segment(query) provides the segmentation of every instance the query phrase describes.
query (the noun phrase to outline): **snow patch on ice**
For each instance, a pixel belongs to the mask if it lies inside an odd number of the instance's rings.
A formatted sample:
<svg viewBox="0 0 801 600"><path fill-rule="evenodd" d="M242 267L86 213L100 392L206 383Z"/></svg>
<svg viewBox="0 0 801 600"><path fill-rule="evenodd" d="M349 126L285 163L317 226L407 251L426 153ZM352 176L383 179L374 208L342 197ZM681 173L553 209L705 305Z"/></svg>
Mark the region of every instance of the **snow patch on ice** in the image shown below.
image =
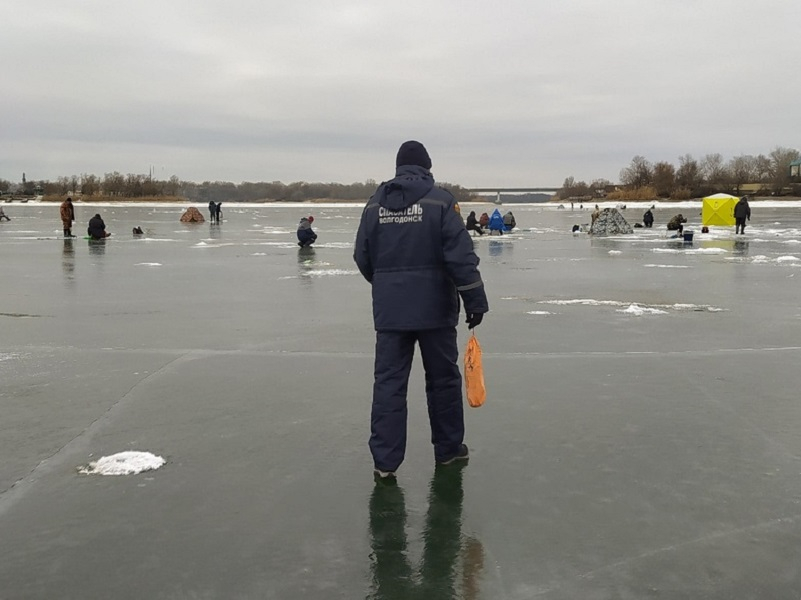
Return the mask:
<svg viewBox="0 0 801 600"><path fill-rule="evenodd" d="M796 257L792 255L787 255L785 256L781 256L776 259L776 261L780 263L783 262L790 262L799 261L799 258Z"/></svg>
<svg viewBox="0 0 801 600"><path fill-rule="evenodd" d="M87 465L79 468L79 473L84 474L109 475L125 475L136 474L146 471L158 469L166 463L165 459L148 452L132 451L125 451L109 456L105 456L96 461L91 462Z"/></svg>
<svg viewBox="0 0 801 600"><path fill-rule="evenodd" d="M616 250L611 250L607 253L610 255L621 255L622 253L622 251Z"/></svg>
<svg viewBox="0 0 801 600"><path fill-rule="evenodd" d="M644 267L647 268L669 268L688 269L692 267L685 265L680 265L658 264L645 264Z"/></svg>
<svg viewBox="0 0 801 600"><path fill-rule="evenodd" d="M163 266L162 263L148 262L145 262L141 263L136 263L135 266Z"/></svg>
<svg viewBox="0 0 801 600"><path fill-rule="evenodd" d="M303 272L298 276L285 276L277 278L280 280L296 279L300 277L308 278L309 277L316 277L355 275L359 274L359 270L331 269L310 269Z"/></svg>
<svg viewBox="0 0 801 600"><path fill-rule="evenodd" d="M642 306L635 304L630 304L627 308L623 309L617 309L616 312L634 315L635 316L641 316L647 314L668 314L666 311L659 309Z"/></svg>
<svg viewBox="0 0 801 600"><path fill-rule="evenodd" d="M652 249L653 252L658 253L702 254L724 254L728 252L726 249L714 247L706 248L694 248L690 247L681 249L669 248L656 248Z"/></svg>
<svg viewBox="0 0 801 600"><path fill-rule="evenodd" d="M721 308L707 305L701 305L684 303L664 304L642 304L638 302L626 301L586 299L573 299L569 300L547 300L537 301L541 304L570 305L599 306L628 307L627 311L633 306L640 307L646 309L682 311L711 312L720 312L726 310Z"/></svg>
<svg viewBox="0 0 801 600"><path fill-rule="evenodd" d="M554 313L547 311L527 311L526 315L527 314L534 315L549 315L554 314Z"/></svg>
<svg viewBox="0 0 801 600"><path fill-rule="evenodd" d="M359 270L331 269L312 269L305 273L306 276L317 277L331 276L346 275L354 275L359 274Z"/></svg>

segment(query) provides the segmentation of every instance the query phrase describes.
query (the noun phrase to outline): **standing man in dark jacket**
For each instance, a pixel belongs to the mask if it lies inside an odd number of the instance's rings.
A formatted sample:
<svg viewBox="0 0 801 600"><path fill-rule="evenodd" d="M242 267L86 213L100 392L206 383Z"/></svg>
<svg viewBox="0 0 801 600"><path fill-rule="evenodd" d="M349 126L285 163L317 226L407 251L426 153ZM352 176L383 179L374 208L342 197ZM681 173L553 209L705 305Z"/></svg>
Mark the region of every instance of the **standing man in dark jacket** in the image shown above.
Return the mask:
<svg viewBox="0 0 801 600"><path fill-rule="evenodd" d="M746 220L750 220L751 214L750 206L748 200L748 196L746 195L739 200L735 206L734 211L734 215L736 223L736 228L735 233L744 234L746 224Z"/></svg>
<svg viewBox="0 0 801 600"><path fill-rule="evenodd" d="M478 325L489 308L471 239L458 212L456 201L450 193L434 186L430 158L424 146L415 140L401 144L396 160L396 177L380 185L363 210L355 244L354 260L365 279L372 284L373 319L376 331L376 345L370 447L377 477L393 477L404 459L407 435L407 387L415 346L419 344L425 372L427 402L435 460L441 465L468 458L468 449L464 442L462 379L458 364L457 331L461 296L470 330Z"/></svg>

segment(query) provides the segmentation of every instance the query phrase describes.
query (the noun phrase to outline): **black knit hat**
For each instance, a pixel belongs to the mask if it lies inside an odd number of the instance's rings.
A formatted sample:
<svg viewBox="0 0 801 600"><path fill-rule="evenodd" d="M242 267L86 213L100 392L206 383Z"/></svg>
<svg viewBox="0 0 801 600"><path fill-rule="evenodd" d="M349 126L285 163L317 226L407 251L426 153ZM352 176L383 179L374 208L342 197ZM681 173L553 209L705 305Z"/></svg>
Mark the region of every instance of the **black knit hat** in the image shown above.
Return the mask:
<svg viewBox="0 0 801 600"><path fill-rule="evenodd" d="M426 149L420 142L414 141L406 141L400 147L396 159L396 167L403 165L415 165L420 166L426 169L430 169L432 165L429 155Z"/></svg>

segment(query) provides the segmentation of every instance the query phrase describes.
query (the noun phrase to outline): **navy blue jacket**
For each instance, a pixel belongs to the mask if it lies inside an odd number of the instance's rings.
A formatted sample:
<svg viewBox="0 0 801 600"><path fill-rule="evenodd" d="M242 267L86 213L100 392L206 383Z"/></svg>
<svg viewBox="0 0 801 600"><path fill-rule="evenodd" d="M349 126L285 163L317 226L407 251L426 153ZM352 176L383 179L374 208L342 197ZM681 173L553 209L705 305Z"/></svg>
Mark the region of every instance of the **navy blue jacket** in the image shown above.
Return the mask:
<svg viewBox="0 0 801 600"><path fill-rule="evenodd" d="M434 178L427 169L412 164L397 167L395 178L380 185L364 208L355 243L354 260L365 279L372 284L374 328L379 331L411 331L457 326L459 317L459 298L460 294L467 313L486 313L489 309L483 284L478 268L479 260L473 250L472 240L457 209L455 200L449 192L434 186Z"/></svg>

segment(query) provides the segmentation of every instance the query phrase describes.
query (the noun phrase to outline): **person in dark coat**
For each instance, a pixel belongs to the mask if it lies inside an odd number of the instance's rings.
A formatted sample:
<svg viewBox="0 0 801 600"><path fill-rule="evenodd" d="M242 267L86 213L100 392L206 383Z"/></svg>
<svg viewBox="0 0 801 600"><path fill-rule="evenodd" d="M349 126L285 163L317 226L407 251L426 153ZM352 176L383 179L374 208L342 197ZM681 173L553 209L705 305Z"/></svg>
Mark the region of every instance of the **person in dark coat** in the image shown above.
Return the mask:
<svg viewBox="0 0 801 600"><path fill-rule="evenodd" d="M644 213L643 218L643 223L646 228L651 228L653 224L654 220L653 214L650 208Z"/></svg>
<svg viewBox="0 0 801 600"><path fill-rule="evenodd" d="M503 215L503 220L504 228L507 232L513 230L516 226L516 222L513 212L509 211Z"/></svg>
<svg viewBox="0 0 801 600"><path fill-rule="evenodd" d="M687 219L680 213L671 218L671 220L667 224L667 229L670 231L677 231L680 236L683 232L683 224L687 222Z"/></svg>
<svg viewBox="0 0 801 600"><path fill-rule="evenodd" d="M490 219L489 215L485 212L480 216L479 220L479 224L482 228L486 228L488 226Z"/></svg>
<svg viewBox="0 0 801 600"><path fill-rule="evenodd" d="M0 207L0 223L4 218L6 221L10 221L10 219L5 213L2 207Z"/></svg>
<svg viewBox="0 0 801 600"><path fill-rule="evenodd" d="M221 221L222 217L221 202L217 202L215 206L215 218L218 223Z"/></svg>
<svg viewBox="0 0 801 600"><path fill-rule="evenodd" d="M104 239L110 235L105 229L105 224L100 215L98 213L90 219L87 230L88 234L92 240L99 240Z"/></svg>
<svg viewBox="0 0 801 600"><path fill-rule="evenodd" d="M478 223L475 213L475 211L471 211L468 216L466 220L466 229L469 231L476 231L479 235L483 235L484 233L483 229Z"/></svg>
<svg viewBox="0 0 801 600"><path fill-rule="evenodd" d="M71 197L67 197L65 201L60 204L60 217L62 222L64 235L65 238L69 238L76 237L72 234L71 229L72 223L75 219L74 207L72 202Z"/></svg>
<svg viewBox="0 0 801 600"><path fill-rule="evenodd" d="M415 140L401 145L396 158L396 177L379 185L363 210L355 242L354 259L361 273L372 286L372 303L376 342L370 445L377 478L392 477L404 460L407 435L407 385L416 343L420 347L425 373L427 403L435 461L441 465L468 458L468 449L464 442L462 379L458 363L457 330L461 298L470 330L478 325L489 308L472 241L456 208L456 199L447 191L435 186L430 157L424 146Z"/></svg>
<svg viewBox="0 0 801 600"><path fill-rule="evenodd" d="M210 200L208 205L208 209L210 214L210 220L211 222L215 222L217 213L217 207L214 201Z"/></svg>
<svg viewBox="0 0 801 600"><path fill-rule="evenodd" d="M316 233L312 230L312 224L314 220L313 216L301 218L297 231L298 245L302 247L308 247L316 241L317 237Z"/></svg>
<svg viewBox="0 0 801 600"><path fill-rule="evenodd" d="M750 220L751 212L747 194L739 200L735 206L734 213L736 224L735 234L744 234L746 224L746 220Z"/></svg>

